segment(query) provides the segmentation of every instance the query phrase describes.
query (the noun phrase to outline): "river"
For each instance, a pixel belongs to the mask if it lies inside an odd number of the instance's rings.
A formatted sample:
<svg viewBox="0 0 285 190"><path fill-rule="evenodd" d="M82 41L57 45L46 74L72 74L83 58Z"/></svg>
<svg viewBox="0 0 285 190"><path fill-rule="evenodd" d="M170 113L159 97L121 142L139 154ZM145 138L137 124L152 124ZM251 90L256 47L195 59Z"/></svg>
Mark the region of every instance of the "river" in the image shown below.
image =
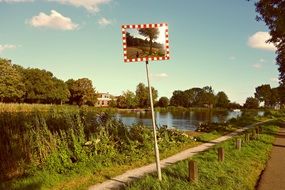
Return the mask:
<svg viewBox="0 0 285 190"><path fill-rule="evenodd" d="M176 128L182 130L195 130L200 123L205 122L211 122L222 123L234 118L240 117L243 111L237 110L228 111L226 110L214 110L208 109L206 110L202 109L198 110L179 112L155 112L156 123L158 127L167 125L166 126L170 128ZM136 124L143 124L147 126L151 126L151 111L121 111L116 114L116 118L121 120L125 124L129 126ZM255 114L263 115L263 111L260 111Z"/></svg>

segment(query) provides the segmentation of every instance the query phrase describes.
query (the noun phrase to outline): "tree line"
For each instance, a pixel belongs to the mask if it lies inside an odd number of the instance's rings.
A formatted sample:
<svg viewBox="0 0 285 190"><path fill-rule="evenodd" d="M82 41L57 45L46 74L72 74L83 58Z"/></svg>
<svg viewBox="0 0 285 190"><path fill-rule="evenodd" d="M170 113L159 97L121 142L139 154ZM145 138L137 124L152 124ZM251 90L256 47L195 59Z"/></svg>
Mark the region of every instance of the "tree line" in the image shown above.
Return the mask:
<svg viewBox="0 0 285 190"><path fill-rule="evenodd" d="M273 88L268 84L264 84L255 88L255 90L254 97L248 97L244 105L245 108L257 108L260 106L261 102L265 108L281 108L284 104L285 106L285 87L281 85L279 87Z"/></svg>
<svg viewBox="0 0 285 190"><path fill-rule="evenodd" d="M0 58L0 102L9 103L13 102L24 103L64 104L65 103L77 105L86 105L95 106L97 99L97 94L91 80L87 78L83 78L75 80L71 79L64 81L57 78L50 72L36 68L24 68L16 64L12 64L10 60ZM162 107L173 106L177 107L181 106L187 108L193 107L224 108L234 109L242 107L240 104L230 101L226 93L222 91L215 94L211 86L206 86L202 88L197 87L185 90L175 90L170 98L166 97L162 97L158 99L158 92L153 86L152 89L153 98L155 106ZM254 97L248 97L243 107L245 108L258 108L262 102L265 108L277 108L285 105L285 87L281 85L279 87L273 88L268 84L259 85L255 90ZM150 108L149 93L149 89L145 84L139 83L136 87L135 93L129 90L123 91L122 95L113 98L109 105L112 107L133 109L134 108Z"/></svg>
<svg viewBox="0 0 285 190"><path fill-rule="evenodd" d="M48 71L35 68L24 68L20 65L12 64L10 60L0 58L0 102L9 103L15 102L20 103L37 103L56 104L60 104L67 103L81 105L87 104L88 105L95 105L97 99L95 89L92 84L92 81L86 78L83 78L76 80L71 79L65 82L55 77L52 73Z"/></svg>
<svg viewBox="0 0 285 190"><path fill-rule="evenodd" d="M214 95L214 91L211 86L207 86L202 88L192 88L184 91L180 90L175 90L171 98L170 99L164 96L157 100L158 96L158 92L153 86L152 89L153 99L155 103L155 106L159 107L163 107L172 106L178 107L178 106L187 108L192 107L207 107L211 108L215 107L224 108L240 108L240 105L236 103L231 103L228 97L225 92L221 91ZM122 95L117 97L117 100L112 102L110 106L121 108L145 108L150 107L149 102L148 89L149 88L142 83L139 83L136 88L135 92L129 91L131 90L124 91Z"/></svg>

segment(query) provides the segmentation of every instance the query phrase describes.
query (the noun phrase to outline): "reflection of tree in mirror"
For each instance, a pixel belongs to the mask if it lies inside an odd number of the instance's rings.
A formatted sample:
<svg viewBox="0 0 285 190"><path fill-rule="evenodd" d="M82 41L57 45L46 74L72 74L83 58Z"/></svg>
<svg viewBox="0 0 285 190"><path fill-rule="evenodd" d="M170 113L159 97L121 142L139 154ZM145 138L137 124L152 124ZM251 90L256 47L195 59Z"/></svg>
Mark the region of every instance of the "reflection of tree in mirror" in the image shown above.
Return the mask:
<svg viewBox="0 0 285 190"><path fill-rule="evenodd" d="M159 31L158 28L142 28L144 29L140 29L138 30L141 35L146 37L149 38L149 55L152 55L152 52L153 40L157 39L159 35Z"/></svg>
<svg viewBox="0 0 285 190"><path fill-rule="evenodd" d="M127 55L128 59L138 58L149 57L154 57L165 56L165 53L164 44L156 42L155 43L156 38L157 40L161 34L158 28L145 28L141 29L130 29L126 34L127 51Z"/></svg>

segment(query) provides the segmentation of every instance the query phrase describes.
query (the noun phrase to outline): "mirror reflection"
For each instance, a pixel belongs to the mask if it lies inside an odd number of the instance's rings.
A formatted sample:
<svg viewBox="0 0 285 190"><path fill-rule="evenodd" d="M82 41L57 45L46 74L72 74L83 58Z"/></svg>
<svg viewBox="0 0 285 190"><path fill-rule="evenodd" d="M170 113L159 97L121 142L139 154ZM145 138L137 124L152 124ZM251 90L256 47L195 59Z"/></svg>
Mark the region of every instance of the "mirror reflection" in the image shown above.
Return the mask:
<svg viewBox="0 0 285 190"><path fill-rule="evenodd" d="M127 57L128 59L132 59L150 57L165 57L166 53L166 29L165 25L160 27L152 28L130 28L126 29L126 43L127 47L126 49L127 53Z"/></svg>

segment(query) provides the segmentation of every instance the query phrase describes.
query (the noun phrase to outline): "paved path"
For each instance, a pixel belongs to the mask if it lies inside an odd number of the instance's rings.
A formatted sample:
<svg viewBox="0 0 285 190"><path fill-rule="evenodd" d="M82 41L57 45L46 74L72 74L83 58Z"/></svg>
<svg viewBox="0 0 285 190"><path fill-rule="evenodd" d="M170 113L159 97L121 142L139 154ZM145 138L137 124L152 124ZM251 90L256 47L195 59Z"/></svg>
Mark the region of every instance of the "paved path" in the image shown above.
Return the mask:
<svg viewBox="0 0 285 190"><path fill-rule="evenodd" d="M131 181L140 178L146 174L151 173L156 171L156 165L157 164L153 163L142 167L129 170L123 174L115 177L100 184L97 184L89 187L89 190L113 190L120 189L120 187L125 185ZM214 140L211 141L207 143L204 143L196 147L188 149L172 156L160 161L161 165L161 168L171 165L179 161L184 160L194 155L202 152L210 148L216 144L224 141L229 139L238 134L252 127L265 123L266 122L259 122L261 123L254 124L243 128Z"/></svg>
<svg viewBox="0 0 285 190"><path fill-rule="evenodd" d="M282 129L281 127L276 137L276 139L273 145L273 147L272 151L270 155L270 159L269 159L266 167L261 177L259 184L257 188L259 190L285 190L285 125Z"/></svg>

